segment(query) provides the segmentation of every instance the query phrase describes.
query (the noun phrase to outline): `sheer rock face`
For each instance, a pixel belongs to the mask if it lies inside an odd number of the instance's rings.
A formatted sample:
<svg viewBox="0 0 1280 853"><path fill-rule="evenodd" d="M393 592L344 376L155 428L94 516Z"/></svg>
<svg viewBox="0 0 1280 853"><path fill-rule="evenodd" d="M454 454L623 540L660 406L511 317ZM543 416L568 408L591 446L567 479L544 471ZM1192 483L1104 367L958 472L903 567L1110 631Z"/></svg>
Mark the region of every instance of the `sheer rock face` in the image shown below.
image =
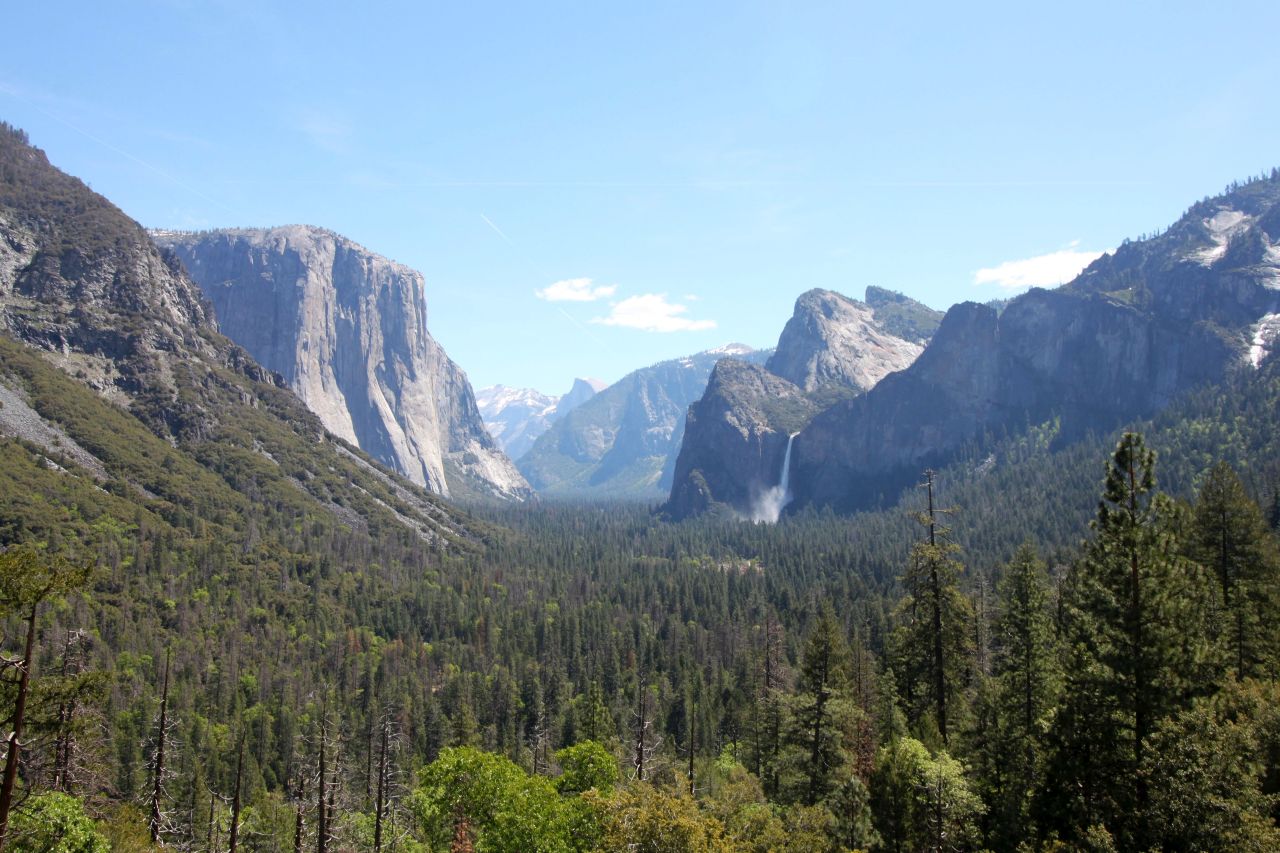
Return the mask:
<svg viewBox="0 0 1280 853"><path fill-rule="evenodd" d="M0 434L17 436L46 449L50 466L67 477L84 476L167 521L204 519L214 531L279 498L278 486L302 500L293 510L331 514L340 526L354 530L396 523L434 547L446 548L473 537L464 521L436 497L387 472L325 431L319 419L285 386L281 376L257 363L246 350L218 332L211 306L170 250L160 248L140 225L79 180L55 168L23 133L0 121L0 342L2 350ZM220 495L218 512L210 512L204 495L174 492L175 486L207 488ZM151 434L116 443L133 420ZM108 401L79 392L78 382ZM65 373L37 365L46 360Z"/></svg>
<svg viewBox="0 0 1280 853"><path fill-rule="evenodd" d="M884 330L872 306L831 291L814 289L802 294L797 300L794 313L781 334L776 351L766 365L770 372L789 381L808 393L831 384L867 391L888 374L908 367L924 349L922 343L903 339Z"/></svg>
<svg viewBox="0 0 1280 853"><path fill-rule="evenodd" d="M789 436L800 431L815 415L837 402L865 393L886 377L909 366L919 357L942 315L907 297L877 288L868 288L866 303L830 291L815 289L801 294L771 356L763 367L724 359L716 367L703 397L689 408L684 439L675 469L667 512L681 519L719 505L748 518L762 491L777 485Z"/></svg>
<svg viewBox="0 0 1280 853"><path fill-rule="evenodd" d="M1055 290L1034 289L1012 300L1002 313L969 302L953 307L923 355L908 369L888 377L862 398L841 402L814 418L794 442L792 472L796 506L810 503L848 509L870 505L910 484L924 467L946 464L967 445L981 445L988 437L1057 419L1059 441L1070 441L1088 431L1108 430L1158 412L1180 393L1258 364L1274 344L1265 334L1268 318L1280 311L1280 180L1275 177L1240 186L1224 196L1199 203L1159 237L1127 244L1096 261L1071 283Z"/></svg>
<svg viewBox="0 0 1280 853"><path fill-rule="evenodd" d="M681 446L675 465L672 493L666 510L678 519L706 511L718 502L744 513L767 488L777 485L788 440L818 409L800 387L758 365L728 357L716 363L702 398L689 407L685 427L686 440Z"/></svg>
<svg viewBox="0 0 1280 853"><path fill-rule="evenodd" d="M291 226L269 229L241 229L198 233L154 232L156 242L174 251L214 306L220 330L284 380L332 433L349 441L413 481L441 495L522 498L529 492L526 482L484 429L468 379L428 332L423 279L418 272L377 255L330 231L308 226Z"/></svg>
<svg viewBox="0 0 1280 853"><path fill-rule="evenodd" d="M557 419L519 460L520 469L539 492L553 496L643 499L659 498L668 493L684 432L686 410L705 390L712 367L727 355L747 361L761 361L768 355L741 344L732 344L682 358L662 362L630 373Z"/></svg>
<svg viewBox="0 0 1280 853"><path fill-rule="evenodd" d="M878 335L900 336L908 343L921 343L924 313L869 288L866 306L819 290L803 294L768 366L822 406L794 440L790 472L794 508L810 504L853 510L893 499L927 467L946 465L964 450L987 446L994 438L1053 420L1059 442L1070 442L1088 431L1108 430L1158 412L1180 393L1257 365L1277 347L1280 307L1280 172L1196 204L1168 230L1150 239L1128 243L1095 261L1070 284L1054 290L1034 289L1011 300L1002 312L969 302L952 307L918 359L899 369L882 354L911 356L905 347L881 348ZM736 439L698 410L685 436L695 482L674 484L671 508L676 515L699 508L682 494L700 494L703 505L733 500L760 470L747 441ZM834 398L825 388L865 389L865 394Z"/></svg>

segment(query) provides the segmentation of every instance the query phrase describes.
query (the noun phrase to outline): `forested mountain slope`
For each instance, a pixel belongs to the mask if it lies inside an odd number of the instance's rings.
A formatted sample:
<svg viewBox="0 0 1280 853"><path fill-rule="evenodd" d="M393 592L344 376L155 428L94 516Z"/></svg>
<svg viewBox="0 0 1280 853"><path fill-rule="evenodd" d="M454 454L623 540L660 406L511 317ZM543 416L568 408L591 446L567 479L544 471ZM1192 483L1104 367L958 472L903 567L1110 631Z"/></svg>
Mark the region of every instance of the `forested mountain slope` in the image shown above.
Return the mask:
<svg viewBox="0 0 1280 853"><path fill-rule="evenodd" d="M59 172L7 127L0 170L7 335L0 350L0 609L7 655L32 625L32 682L15 832L38 835L77 810L120 850L151 850L150 834L169 847L226 850L233 826L245 850L614 850L677 830L676 849L818 852L851 849L1015 849L1020 840L1131 849L1269 849L1277 839L1271 783L1278 773L1274 674L1280 666L1273 531L1280 522L1280 360L1270 355L1201 390L1181 393L1141 429L1158 452L1157 481L1194 511L1141 491L1142 527L1104 547L1081 544L1108 535L1108 516L1091 532L1116 432L1057 442L1061 421L962 445L933 480L945 521L940 550L924 550L919 482L884 496L887 509L844 516L812 505L775 525L744 524L724 512L673 525L632 504L486 507L464 516L325 433L297 399L209 326L191 283L155 253L136 224ZM1184 639L1140 649L1169 690L1141 694L1151 727L1135 748L1123 656L1101 659L1079 633L1088 624L1115 649L1124 637L1101 606L1113 551L1135 541L1161 617ZM1009 578L1028 582L1036 684L1034 708L1010 697ZM28 555L37 563L88 562L92 575L59 599L21 610ZM936 564L947 582L942 692L935 694L926 570ZM1228 531L1248 559L1225 567L1207 550L1215 499L1242 520ZM1067 654L1094 654L1064 672L1099 676L1061 688ZM1049 561L1048 573L1026 555L1005 566L1028 539ZM0 679L0 704L12 709L19 684ZM1223 459L1243 475L1238 495L1228 473L1206 471Z"/></svg>

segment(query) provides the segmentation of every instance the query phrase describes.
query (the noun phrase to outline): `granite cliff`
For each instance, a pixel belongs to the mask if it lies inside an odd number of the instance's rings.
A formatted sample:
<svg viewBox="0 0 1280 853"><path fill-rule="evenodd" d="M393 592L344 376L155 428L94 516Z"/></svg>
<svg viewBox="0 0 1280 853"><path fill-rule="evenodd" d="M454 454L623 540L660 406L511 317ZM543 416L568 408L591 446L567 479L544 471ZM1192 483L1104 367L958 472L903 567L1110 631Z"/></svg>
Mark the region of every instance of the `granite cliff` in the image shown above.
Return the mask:
<svg viewBox="0 0 1280 853"><path fill-rule="evenodd" d="M1127 243L1093 263L1075 280L1056 290L1034 289L1012 300L1002 312L968 302L951 308L927 350L911 368L887 378L863 398L842 402L817 416L796 439L793 479L796 502L852 508L868 505L910 483L924 466L944 464L963 448L981 446L988 435L1017 432L1029 425L1053 422L1060 443L1155 413L1184 391L1221 380L1234 370L1255 367L1274 345L1280 309L1280 178L1274 176L1231 188L1225 195L1198 203L1165 232L1149 239Z"/></svg>
<svg viewBox="0 0 1280 853"><path fill-rule="evenodd" d="M801 431L819 411L868 391L889 374L906 368L922 353L942 314L897 293L868 287L866 301L858 301L828 290L809 290L796 300L794 312L781 333L776 350L763 367L725 359L715 367L704 395L688 409L684 440L677 456L667 510L674 517L686 517L722 504L740 516L771 522L793 496L782 476L791 436Z"/></svg>
<svg viewBox="0 0 1280 853"><path fill-rule="evenodd" d="M314 530L402 531L418 543L448 544L467 537L466 522L443 502L381 469L366 455L330 434L279 378L216 329L213 310L176 258L158 248L142 227L79 180L56 169L22 132L0 122L0 400L0 442L9 459L36 457L42 469L56 472L70 495L78 488L114 496L131 508L123 518L158 519L181 530L233 536L266 515L315 519ZM245 560L260 558L252 534L243 540ZM66 495L34 497L49 509Z"/></svg>
<svg viewBox="0 0 1280 853"><path fill-rule="evenodd" d="M428 332L423 278L418 272L380 256L333 232L308 225L265 229L232 229L197 233L153 232L154 240L178 257L213 304L221 332L244 347L260 363L279 374L330 432L354 444L414 482L444 496L521 498L529 494L526 482L485 429L468 379Z"/></svg>
<svg viewBox="0 0 1280 853"><path fill-rule="evenodd" d="M794 312L780 336L777 349L765 366L770 372L791 382L807 393L832 385L867 391L887 374L907 367L918 357L927 338L905 339L888 331L883 323L878 321L876 308L869 302L860 302L831 291L816 289L802 294L797 300Z"/></svg>
<svg viewBox="0 0 1280 853"><path fill-rule="evenodd" d="M686 409L704 393L711 369L723 357L761 361L769 355L739 344L733 344L683 358L669 360L632 372L577 407L551 425L517 463L533 487L543 494L559 497L588 497L653 499L662 497L670 488L676 457L684 434Z"/></svg>

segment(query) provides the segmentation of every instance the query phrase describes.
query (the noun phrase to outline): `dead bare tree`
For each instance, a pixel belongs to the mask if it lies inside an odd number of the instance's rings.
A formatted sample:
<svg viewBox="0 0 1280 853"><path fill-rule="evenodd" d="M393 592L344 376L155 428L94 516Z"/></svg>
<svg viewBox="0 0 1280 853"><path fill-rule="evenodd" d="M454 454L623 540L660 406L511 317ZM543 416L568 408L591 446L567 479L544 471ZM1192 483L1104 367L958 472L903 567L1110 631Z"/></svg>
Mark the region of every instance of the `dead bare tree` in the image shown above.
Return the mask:
<svg viewBox="0 0 1280 853"><path fill-rule="evenodd" d="M633 711L633 719L634 743L632 757L632 765L635 779L642 781L652 778L654 757L661 743L661 737L653 730L653 703L649 687L642 675L637 680L637 692L636 707Z"/></svg>
<svg viewBox="0 0 1280 853"><path fill-rule="evenodd" d="M60 558L50 558L29 547L14 547L0 554L0 608L21 613L25 629L22 657L0 656L0 671L7 675L11 672L17 674L16 697L13 711L8 719L11 729L6 741L5 762L0 789L0 849L4 848L23 748L22 740L34 655L37 616L41 604L81 586L87 581L91 570L89 565L75 566Z"/></svg>
<svg viewBox="0 0 1280 853"><path fill-rule="evenodd" d="M167 763L167 752L177 721L170 713L169 702L171 659L171 649L166 649L164 673L160 705L153 731L150 758L148 764L152 782L149 798L149 815L148 824L152 844L158 844L162 836L172 833L175 828L170 814L165 811L164 805L168 797L166 783L173 774Z"/></svg>
<svg viewBox="0 0 1280 853"><path fill-rule="evenodd" d="M244 749L244 736L242 731L237 748L237 758L230 828L229 853L237 853L241 807Z"/></svg>

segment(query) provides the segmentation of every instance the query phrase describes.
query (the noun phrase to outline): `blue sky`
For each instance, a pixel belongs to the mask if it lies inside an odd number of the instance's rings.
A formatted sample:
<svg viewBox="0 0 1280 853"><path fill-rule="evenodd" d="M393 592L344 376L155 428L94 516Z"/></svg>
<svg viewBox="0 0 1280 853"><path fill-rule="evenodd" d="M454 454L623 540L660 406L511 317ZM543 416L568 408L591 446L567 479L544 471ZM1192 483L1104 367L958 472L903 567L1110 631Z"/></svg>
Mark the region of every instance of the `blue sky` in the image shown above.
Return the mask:
<svg viewBox="0 0 1280 853"><path fill-rule="evenodd" d="M1009 295L1027 283L1050 283L1097 252L1172 222L1191 203L1234 180L1280 165L1280 115L1273 92L1280 75L1280 3L939 4L651 3L367 3L196 2L50 3L8 3L0 65L0 117L26 129L58 166L85 179L146 226L190 228L311 223L329 227L425 273L432 331L478 387L499 383L563 392L576 374L614 380L633 368L733 341L772 346L799 292L820 286L858 297L871 284L897 289L936 307Z"/></svg>

